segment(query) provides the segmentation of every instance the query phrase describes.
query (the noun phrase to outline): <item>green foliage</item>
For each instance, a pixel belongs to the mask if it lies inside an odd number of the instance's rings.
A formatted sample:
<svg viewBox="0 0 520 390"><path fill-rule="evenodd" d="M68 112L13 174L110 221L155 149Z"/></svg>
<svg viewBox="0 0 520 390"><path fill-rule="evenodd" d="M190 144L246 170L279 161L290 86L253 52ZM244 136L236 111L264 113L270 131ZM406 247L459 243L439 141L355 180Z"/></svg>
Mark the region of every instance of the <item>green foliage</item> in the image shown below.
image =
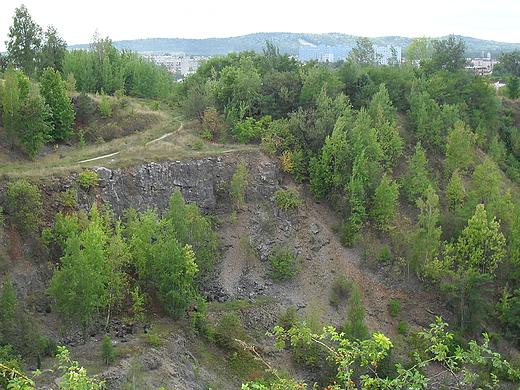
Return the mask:
<svg viewBox="0 0 520 390"><path fill-rule="evenodd" d="M109 98L104 94L102 94L101 99L98 105L98 108L100 112L101 118L108 118L112 116L112 111L111 102Z"/></svg>
<svg viewBox="0 0 520 390"><path fill-rule="evenodd" d="M73 208L77 206L77 199L76 201L77 194L77 190L74 188L70 188L65 191L59 194L59 198L61 206L65 208Z"/></svg>
<svg viewBox="0 0 520 390"><path fill-rule="evenodd" d="M299 322L299 319L297 314L297 310L294 306L290 306L288 307L287 307L285 312L280 312L278 315L278 320L277 325L285 329L289 329L295 325Z"/></svg>
<svg viewBox="0 0 520 390"><path fill-rule="evenodd" d="M330 360L337 368L334 377L330 379L328 389L338 390L343 389L421 389L429 387L429 380L423 372L427 366L440 364L445 373L460 375L459 384L474 385L482 372L489 373L488 367L492 366L491 381L488 385L493 388L498 386L497 371L506 371L510 378L520 379L520 371L503 359L500 354L489 349L489 337L485 333L483 343L479 344L475 341L470 341L468 349L452 348L455 335L445 330L448 325L437 318L436 323L430 325L429 330L418 333L419 341L424 345L423 354L416 354L408 365L395 364L395 368L385 370L379 369L392 351L393 344L389 338L380 333L374 333L371 338L363 340L352 340L332 327L325 327L321 333L314 333L303 324L298 324L287 330L277 326L272 334L278 340L275 346L281 349L288 344L295 346L300 343L315 344L328 354ZM287 379L278 378L269 388L274 389L308 389L307 384L288 381ZM244 389L268 389L257 382L249 382L241 387ZM360 365L364 370L357 381L355 369ZM481 370L474 370L475 366Z"/></svg>
<svg viewBox="0 0 520 390"><path fill-rule="evenodd" d="M389 310L389 314L393 317L395 317L398 315L402 308L402 306L399 300L397 299L392 299L389 304L388 306Z"/></svg>
<svg viewBox="0 0 520 390"><path fill-rule="evenodd" d="M422 146L420 141L415 145L415 153L408 159L409 167L409 171L402 179L402 187L406 196L410 202L415 203L417 200L425 195L428 188L432 183L429 178L428 163L425 150Z"/></svg>
<svg viewBox="0 0 520 390"><path fill-rule="evenodd" d="M269 257L269 261L271 268L269 275L276 281L282 282L286 280L295 276L298 271L296 258L290 249L284 249L281 245L277 244L273 248Z"/></svg>
<svg viewBox="0 0 520 390"><path fill-rule="evenodd" d="M248 143L260 140L265 132L271 121L271 116L265 116L257 121L253 118L250 117L242 121L236 122L233 127L232 132L234 140L240 143Z"/></svg>
<svg viewBox="0 0 520 390"><path fill-rule="evenodd" d="M237 345L235 339L244 339L244 330L242 326L241 322L236 312L230 312L222 315L218 321L218 322L213 328L213 333L212 335L217 345L225 349L231 349L236 348Z"/></svg>
<svg viewBox="0 0 520 390"><path fill-rule="evenodd" d="M59 385L59 388L65 390L78 390L83 389L96 390L105 389L104 381L97 381L96 376L92 377L87 376L87 372L84 367L80 367L78 361L73 361L70 357L69 351L64 347L59 346L58 349L59 352L57 356L60 363L59 369L63 371L62 380Z"/></svg>
<svg viewBox="0 0 520 390"><path fill-rule="evenodd" d="M302 205L303 201L299 194L298 188L294 187L289 187L287 190L282 188L276 191L273 195L275 200L275 204L281 209L286 211L289 210L296 210Z"/></svg>
<svg viewBox="0 0 520 390"><path fill-rule="evenodd" d="M348 303L347 316L347 321L343 327L343 331L346 337L353 340L365 340L369 338L368 328L365 323L365 308L362 304L362 296L357 283L353 283L352 292Z"/></svg>
<svg viewBox="0 0 520 390"><path fill-rule="evenodd" d="M38 56L41 47L42 35L42 28L34 22L26 6L22 4L21 6L15 9L15 13L13 17L13 24L9 27L8 40L6 41L7 51L10 58L16 67L21 69L31 77L37 72Z"/></svg>
<svg viewBox="0 0 520 390"><path fill-rule="evenodd" d="M102 356L106 365L114 362L115 360L115 349L109 336L105 335L103 339L101 347L102 351Z"/></svg>
<svg viewBox="0 0 520 390"><path fill-rule="evenodd" d="M397 201L399 194L399 184L391 181L390 177L384 174L379 185L375 191L372 207L370 213L371 216L376 228L383 231L389 231L395 228L393 224L397 206Z"/></svg>
<svg viewBox="0 0 520 390"><path fill-rule="evenodd" d="M235 172L232 177L230 184L230 194L236 208L237 209L242 209L245 205L245 191L248 184L248 178L249 174L246 166L245 161L241 161L237 166Z"/></svg>
<svg viewBox="0 0 520 390"><path fill-rule="evenodd" d="M339 304L344 301L348 298L351 292L353 283L346 279L344 275L340 275L335 278L332 284L331 289L331 294L329 302L336 310L339 310ZM285 327L286 329L289 327Z"/></svg>
<svg viewBox="0 0 520 390"><path fill-rule="evenodd" d="M89 189L94 186L98 186L99 184L99 178L98 174L93 171L86 169L80 173L78 178L76 181L78 184L88 190Z"/></svg>
<svg viewBox="0 0 520 390"><path fill-rule="evenodd" d="M40 217L43 211L40 191L37 186L30 183L24 179L9 182L6 194L6 199L8 214L7 222L17 229L22 233L26 235L29 231L37 229L41 222Z"/></svg>
<svg viewBox="0 0 520 390"><path fill-rule="evenodd" d="M54 69L49 67L44 71L40 81L40 91L45 103L50 109L50 117L48 122L51 129L50 136L52 141L63 140L67 139L72 133L72 127L75 117L74 109L67 95L65 84L60 73Z"/></svg>
<svg viewBox="0 0 520 390"><path fill-rule="evenodd" d="M397 330L400 335L406 336L408 333L408 324L404 321L400 321L397 326Z"/></svg>

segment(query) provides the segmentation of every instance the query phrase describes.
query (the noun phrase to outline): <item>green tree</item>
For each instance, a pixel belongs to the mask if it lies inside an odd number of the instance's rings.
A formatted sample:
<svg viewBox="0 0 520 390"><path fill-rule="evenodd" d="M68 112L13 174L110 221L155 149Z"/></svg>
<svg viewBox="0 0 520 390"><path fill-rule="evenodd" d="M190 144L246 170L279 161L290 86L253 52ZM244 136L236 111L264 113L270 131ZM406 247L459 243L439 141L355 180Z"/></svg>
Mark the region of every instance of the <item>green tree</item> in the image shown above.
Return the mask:
<svg viewBox="0 0 520 390"><path fill-rule="evenodd" d="M299 323L288 330L276 326L272 335L277 338L276 348L282 349L288 344L295 346L301 343L316 344L329 354L329 358L337 368L327 388L332 390L349 389L426 389L431 379L426 376L424 368L431 365L439 366L448 375L458 377L457 385L461 388L467 384L476 384L479 379L479 373L489 374L489 367L497 368L492 373L493 382L488 386L492 388L498 386L498 371L506 372L514 380L520 379L520 372L497 353L489 349L489 336L485 333L483 343L479 344L475 341L470 341L469 348L451 348L455 335L447 330L447 325L438 317L428 330L419 333L419 337L424 346L422 350L417 352L409 365L396 364L396 376L380 375L378 368L388 356L393 346L392 340L380 333L374 333L370 339L362 340L352 340L332 327L325 327L321 333L315 333L304 324ZM273 390L308 389L307 384L279 374L277 370L269 369L274 379L269 383L259 380L242 385L242 389ZM359 378L355 369L359 364L365 371ZM253 347L248 347L251 351L261 358Z"/></svg>
<svg viewBox="0 0 520 390"><path fill-rule="evenodd" d="M357 283L354 283L352 287L352 292L348 302L347 316L347 320L343 328L343 330L345 337L351 340L357 340L361 341L366 340L369 338L368 328L365 323L365 308L362 303L362 296Z"/></svg>
<svg viewBox="0 0 520 390"><path fill-rule="evenodd" d="M462 206L465 201L467 197L466 191L460 174L458 170L454 170L446 188L445 193L446 200L451 209L455 209Z"/></svg>
<svg viewBox="0 0 520 390"><path fill-rule="evenodd" d="M507 81L507 87L508 97L511 99L517 99L520 95L520 78L517 76L510 76Z"/></svg>
<svg viewBox="0 0 520 390"><path fill-rule="evenodd" d="M412 43L408 47L406 52L406 56L407 60L417 65L421 60L430 59L432 56L434 50L433 48L432 39L427 37L421 37L417 38L412 38Z"/></svg>
<svg viewBox="0 0 520 390"><path fill-rule="evenodd" d="M42 97L35 93L31 93L20 110L20 116L19 123L21 130L18 136L20 143L31 160L38 153L42 145L52 140L51 135L50 137L51 128L48 124L51 113L49 107L45 103Z"/></svg>
<svg viewBox="0 0 520 390"><path fill-rule="evenodd" d="M12 141L12 147L14 146L14 142L18 135L20 124L21 108L23 103L20 95L19 84L19 80L12 64L9 64L4 75L3 92L2 100L3 112L4 130L7 138Z"/></svg>
<svg viewBox="0 0 520 390"><path fill-rule="evenodd" d="M64 59L67 49L67 42L63 38L59 37L58 33L55 27L50 24L44 34L44 42L41 48L41 68L44 69L50 67L62 73L63 69L63 63Z"/></svg>
<svg viewBox="0 0 520 390"><path fill-rule="evenodd" d="M67 95L64 81L63 81L59 72L49 67L44 71L40 81L41 87L41 94L49 107L51 112L50 125L52 129L50 135L54 141L67 139L72 133L72 125L74 122L75 114L74 109Z"/></svg>
<svg viewBox="0 0 520 390"><path fill-rule="evenodd" d="M41 223L41 215L43 211L40 191L37 186L30 183L23 178L18 180L9 182L6 194L6 199L8 214L7 221L14 227L18 229L21 233L26 234L30 231L36 229Z"/></svg>
<svg viewBox="0 0 520 390"><path fill-rule="evenodd" d="M462 173L472 168L475 163L474 140L474 134L470 131L466 129L462 121L458 121L455 125L454 129L448 134L446 148L446 154L445 167L448 173L452 173L453 171L458 169Z"/></svg>
<svg viewBox="0 0 520 390"><path fill-rule="evenodd" d="M421 142L418 142L415 147L415 153L408 159L409 167L409 172L402 177L402 186L406 196L410 202L416 202L417 200L425 195L428 188L432 183L429 178L428 163L425 150L422 146Z"/></svg>
<svg viewBox="0 0 520 390"><path fill-rule="evenodd" d="M431 185L429 186L424 198L419 198L416 203L420 213L419 215L416 229L411 238L411 244L412 264L417 272L433 280L437 280L441 277L444 270L437 267L441 264L438 258L441 241L440 241L442 229L439 225L439 197Z"/></svg>
<svg viewBox="0 0 520 390"><path fill-rule="evenodd" d="M368 109L368 113L372 119L376 134L377 140L381 148L382 158L382 163L385 168L391 168L402 154L404 143L399 133L396 123L396 110L391 101L385 84L381 84L378 92L373 96Z"/></svg>
<svg viewBox="0 0 520 390"><path fill-rule="evenodd" d="M432 44L434 49L431 60L431 68L433 71L444 69L449 72L454 73L460 70L463 70L467 62L465 54L466 48L465 41L459 38L457 39L451 34L448 38L433 40Z"/></svg>
<svg viewBox="0 0 520 390"><path fill-rule="evenodd" d="M487 273L492 274L505 257L506 253L505 245L506 241L505 237L500 231L500 225L495 219L489 220L487 214L484 204L479 204L476 208L473 216L468 222L462 233L455 242L447 244L445 248L445 256L449 263L455 264L462 270L476 269L483 273Z"/></svg>
<svg viewBox="0 0 520 390"><path fill-rule="evenodd" d="M118 276L109 260L110 253L109 248L111 233L108 223L108 215L98 210L94 203L90 212L90 219L81 230L80 218L84 218L78 213L64 218L64 224L67 228L65 236L61 238L64 254L61 260L61 266L54 274L51 280L49 292L56 301L58 308L68 321L81 327L84 337L86 337L87 328L94 322L98 321L100 312L105 310L109 307L111 300L116 298L111 287L118 285Z"/></svg>
<svg viewBox="0 0 520 390"><path fill-rule="evenodd" d="M114 362L115 360L115 352L114 347L110 338L108 335L105 335L102 342L102 356L106 365Z"/></svg>
<svg viewBox="0 0 520 390"><path fill-rule="evenodd" d="M15 9L15 14L13 17L13 25L9 28L8 39L6 44L9 57L14 63L16 67L22 69L28 76L35 76L38 69L39 60L39 54L41 49L42 33L42 28L34 22L27 8L22 4L20 7Z"/></svg>
<svg viewBox="0 0 520 390"><path fill-rule="evenodd" d="M511 75L518 77L520 77L520 50L517 49L510 52L502 53L498 58L501 65L504 70Z"/></svg>
<svg viewBox="0 0 520 390"><path fill-rule="evenodd" d="M218 245L218 234L214 232L207 218L201 215L198 208L195 204L186 204L182 195L179 189L175 189L170 199L169 208L163 215L163 219L175 233L176 238L181 245L190 245L196 256L196 262L198 270L198 277L206 278L211 276L214 265L219 258Z"/></svg>
<svg viewBox="0 0 520 390"><path fill-rule="evenodd" d="M384 174L379 185L375 191L373 202L370 212L371 216L376 228L383 231L391 231L396 226L393 226L397 205L397 201L399 194L399 185L396 181L392 182L391 178L386 174Z"/></svg>
<svg viewBox="0 0 520 390"><path fill-rule="evenodd" d="M349 54L349 58L356 64L361 67L377 66L379 59L376 56L372 41L368 38L364 37L359 37L356 41L356 45Z"/></svg>

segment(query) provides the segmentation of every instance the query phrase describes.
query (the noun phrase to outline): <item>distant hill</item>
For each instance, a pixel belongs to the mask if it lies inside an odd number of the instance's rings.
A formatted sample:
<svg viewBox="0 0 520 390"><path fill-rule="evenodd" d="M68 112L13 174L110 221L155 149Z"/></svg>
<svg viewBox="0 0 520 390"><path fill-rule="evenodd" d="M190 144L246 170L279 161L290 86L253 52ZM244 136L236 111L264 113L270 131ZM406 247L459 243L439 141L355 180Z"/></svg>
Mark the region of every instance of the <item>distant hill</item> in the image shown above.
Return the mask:
<svg viewBox="0 0 520 390"><path fill-rule="evenodd" d="M231 52L238 52L252 50L261 54L267 40L278 46L281 53L286 53L290 55L297 55L300 46L305 43L316 44L321 43L332 46L340 44L346 46L354 46L358 36L338 33L317 34L299 33L255 33L236 37L197 39L173 38L155 38L118 41L114 42L114 46L119 49L128 49L143 54L150 54L161 55L166 53L174 55L182 53L187 56L205 56L226 55ZM461 36L455 36L463 39L467 45L467 56L474 57L486 56L489 51L494 59L501 53L520 49L520 43L507 43ZM387 36L383 37L370 38L375 45L388 45L401 46L404 52L412 42L411 38L396 36ZM74 45L69 49L82 48L87 48L89 45Z"/></svg>

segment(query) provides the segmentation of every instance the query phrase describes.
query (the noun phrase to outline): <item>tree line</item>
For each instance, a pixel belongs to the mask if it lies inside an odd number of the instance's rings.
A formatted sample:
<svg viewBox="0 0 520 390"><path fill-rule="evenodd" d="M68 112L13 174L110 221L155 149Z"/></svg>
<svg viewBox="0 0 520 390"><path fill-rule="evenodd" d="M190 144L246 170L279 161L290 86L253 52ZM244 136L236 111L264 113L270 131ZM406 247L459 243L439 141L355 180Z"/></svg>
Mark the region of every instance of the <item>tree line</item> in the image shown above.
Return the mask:
<svg viewBox="0 0 520 390"><path fill-rule="evenodd" d="M96 33L88 50L67 50L66 41L60 37L54 27L49 26L45 33L33 20L27 8L22 4L15 12L6 43L7 49L7 56L1 58L2 75L3 81L0 85L0 103L3 126L6 137L11 143L11 148L18 145L31 160L44 144L68 140L74 132L76 123L75 119L84 115L79 104L74 105L70 97L80 95L78 100L85 100L86 94L115 94L143 98L166 99L172 94L175 82L171 74L164 68L156 65L134 52L117 50L109 38L103 38Z"/></svg>
<svg viewBox="0 0 520 390"><path fill-rule="evenodd" d="M257 143L266 151L279 159L281 168L292 175L296 181L307 183L317 200L326 200L337 210L343 221L339 233L344 244L368 248L372 230L382 232L384 245L394 260L404 262L406 272L442 289L458 316L459 329L471 335L491 313L498 313L504 331L516 341L520 336L513 318L518 309L518 249L520 212L516 195L520 181L520 133L510 108L512 90L498 94L489 80L466 71L465 46L463 41L452 36L438 41L418 41L411 48L418 62L383 66L375 63L368 43L360 45L343 64L300 63L286 55L281 55L274 45L267 42L263 53L243 52L210 59L182 84L181 101L186 117L199 120L203 138L226 142ZM516 78L514 60L519 54L514 52L502 56L506 60L499 71ZM413 217L405 223L397 211L403 206ZM490 289L501 292L504 283L503 298L498 302L491 299Z"/></svg>

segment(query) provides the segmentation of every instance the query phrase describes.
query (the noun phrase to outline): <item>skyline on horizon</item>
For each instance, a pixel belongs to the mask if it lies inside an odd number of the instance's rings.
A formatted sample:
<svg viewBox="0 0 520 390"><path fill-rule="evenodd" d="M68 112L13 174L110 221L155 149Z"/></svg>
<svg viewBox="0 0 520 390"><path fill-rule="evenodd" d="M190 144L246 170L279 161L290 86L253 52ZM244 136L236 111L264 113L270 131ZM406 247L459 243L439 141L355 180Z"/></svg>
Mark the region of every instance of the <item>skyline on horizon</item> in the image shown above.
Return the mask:
<svg viewBox="0 0 520 390"><path fill-rule="evenodd" d="M305 7L267 0L253 11L246 10L237 0L224 0L218 4L208 0L187 4L165 4L157 0L149 0L146 8L131 7L121 2L103 2L96 0L72 6L64 0L28 0L24 1L4 0L0 6L0 51L6 51L5 45L16 8L25 4L34 21L45 31L48 25L53 25L68 45L89 44L96 32L115 41L155 38L185 38L189 39L226 38L258 33L282 32L305 33L338 33L371 38L387 36L400 36L409 38L424 37L436 38L452 34L456 35L501 42L520 43L520 2L511 0L498 0L489 8L489 3L479 0L432 0L426 10L410 0L397 0L392 3L378 0L368 4L352 4L339 6L328 1L310 10ZM339 8L340 12L333 12Z"/></svg>

